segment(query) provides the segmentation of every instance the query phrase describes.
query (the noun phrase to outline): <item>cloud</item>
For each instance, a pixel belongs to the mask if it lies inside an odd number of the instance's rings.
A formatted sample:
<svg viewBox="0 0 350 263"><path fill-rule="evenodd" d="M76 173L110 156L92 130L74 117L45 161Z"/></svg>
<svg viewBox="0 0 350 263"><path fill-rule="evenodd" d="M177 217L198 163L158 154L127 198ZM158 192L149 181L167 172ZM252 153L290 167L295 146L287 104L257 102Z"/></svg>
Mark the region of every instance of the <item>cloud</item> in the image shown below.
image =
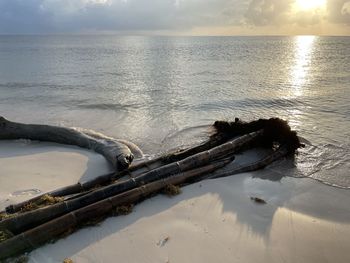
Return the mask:
<svg viewBox="0 0 350 263"><path fill-rule="evenodd" d="M0 0L0 33L63 33L113 31L123 31L132 32L145 31L190 32L194 29L203 28L215 28L234 27L244 29L258 28L275 26L280 28L290 25L295 25L303 27L314 26L329 21L336 24L350 24L350 1L328 0L327 11L322 13L317 10L300 11L292 9L296 0L16 0Z"/></svg>
<svg viewBox="0 0 350 263"><path fill-rule="evenodd" d="M31 31L32 27L39 31L44 31L50 27L50 19L40 8L41 0L30 0L26 1L20 0L0 0L0 33L18 33L27 31Z"/></svg>
<svg viewBox="0 0 350 263"><path fill-rule="evenodd" d="M0 32L9 31L17 32L25 25L26 32L37 32L39 33L43 31L70 32L94 30L113 30L117 31L130 30L187 30L194 27L207 26L215 26L229 24L239 23L241 8L245 4L241 4L239 0L129 0L0 0ZM10 13L10 17L5 17Z"/></svg>
<svg viewBox="0 0 350 263"><path fill-rule="evenodd" d="M350 25L350 1L348 0L328 0L327 5L328 13L329 17L329 21L334 23L345 24Z"/></svg>
<svg viewBox="0 0 350 263"><path fill-rule="evenodd" d="M255 26L268 26L273 25L277 26L292 25L297 25L306 27L320 23L325 17L324 10L317 8L313 10L302 10L297 8L296 5L295 0L252 0L249 5L247 10L245 14L246 22Z"/></svg>
<svg viewBox="0 0 350 263"><path fill-rule="evenodd" d="M286 23L288 20L289 13L291 8L292 0L252 0L249 5L245 17L247 22L257 26L264 26L273 24L274 25L278 25Z"/></svg>

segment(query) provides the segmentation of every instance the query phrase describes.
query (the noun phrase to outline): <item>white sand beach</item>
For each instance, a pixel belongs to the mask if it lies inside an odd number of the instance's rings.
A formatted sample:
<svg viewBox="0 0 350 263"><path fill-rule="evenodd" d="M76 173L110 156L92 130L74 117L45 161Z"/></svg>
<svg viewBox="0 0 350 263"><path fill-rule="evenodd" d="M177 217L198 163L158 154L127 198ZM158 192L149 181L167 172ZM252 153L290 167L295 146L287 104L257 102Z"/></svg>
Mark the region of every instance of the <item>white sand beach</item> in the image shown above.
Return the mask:
<svg viewBox="0 0 350 263"><path fill-rule="evenodd" d="M129 215L108 218L97 226L84 228L52 244L48 244L29 253L29 262L61 262L67 257L78 263L93 262L139 262L160 263L189 262L193 263L212 262L318 262L329 262L346 263L350 262L350 191L325 185L312 179L284 177L267 168L262 171L242 174L220 179L202 181L182 188L182 194L171 198L160 194L135 206L133 212ZM92 152L74 147L68 147L55 144L22 141L8 142L0 142L0 210L4 209L9 204L27 199L40 192L44 192L82 180L86 180L109 171L108 163L100 156ZM266 205L253 202L250 197L258 197L266 201Z"/></svg>

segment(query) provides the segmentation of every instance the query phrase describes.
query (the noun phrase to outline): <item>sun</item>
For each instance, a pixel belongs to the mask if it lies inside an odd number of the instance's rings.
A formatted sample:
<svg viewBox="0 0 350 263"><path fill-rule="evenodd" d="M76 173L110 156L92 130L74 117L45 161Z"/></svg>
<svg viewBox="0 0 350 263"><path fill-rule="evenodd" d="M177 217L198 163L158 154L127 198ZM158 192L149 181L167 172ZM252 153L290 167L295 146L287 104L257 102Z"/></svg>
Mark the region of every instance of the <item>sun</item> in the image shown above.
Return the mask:
<svg viewBox="0 0 350 263"><path fill-rule="evenodd" d="M296 0L296 5L299 10L303 10L303 11L316 9L320 9L325 7L326 3L327 0Z"/></svg>

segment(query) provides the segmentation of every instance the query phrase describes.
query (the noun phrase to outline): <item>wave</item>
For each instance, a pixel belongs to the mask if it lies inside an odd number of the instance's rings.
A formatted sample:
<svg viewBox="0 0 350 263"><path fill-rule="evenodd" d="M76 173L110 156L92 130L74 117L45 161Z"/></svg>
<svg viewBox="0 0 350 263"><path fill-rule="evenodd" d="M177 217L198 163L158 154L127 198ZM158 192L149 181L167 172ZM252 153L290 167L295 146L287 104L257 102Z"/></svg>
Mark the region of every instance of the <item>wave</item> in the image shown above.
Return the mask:
<svg viewBox="0 0 350 263"><path fill-rule="evenodd" d="M279 99L281 98L273 99L251 99L248 98L240 100L224 100L212 101L208 103L203 103L194 108L197 110L226 109L235 108L243 109L246 108L252 109L261 108L278 108L282 109L300 107L306 107L308 106L307 102L297 99Z"/></svg>
<svg viewBox="0 0 350 263"><path fill-rule="evenodd" d="M78 87L79 87L79 85L75 85L59 84L48 83L24 82L8 82L6 83L0 83L0 88L17 89L37 88L41 88L45 89L49 88L56 89L74 89Z"/></svg>
<svg viewBox="0 0 350 263"><path fill-rule="evenodd" d="M313 145L308 145L303 149L299 150L299 153L297 157L296 168L296 173L291 176L298 177L307 177L315 179L326 184L343 188L350 188L350 179L347 172L350 170L350 153L349 151L350 145L339 145L328 143L327 144Z"/></svg>
<svg viewBox="0 0 350 263"><path fill-rule="evenodd" d="M279 99L246 99L239 101L235 101L235 105L239 106L240 107L247 107L251 108L258 107L273 107L280 108L291 107L302 106L306 106L306 102L296 99L283 99L277 98Z"/></svg>
<svg viewBox="0 0 350 263"><path fill-rule="evenodd" d="M76 106L83 109L88 109L107 110L120 111L122 110L127 111L128 109L132 109L139 108L142 106L138 104L129 104L111 103L92 103L90 104L77 104Z"/></svg>

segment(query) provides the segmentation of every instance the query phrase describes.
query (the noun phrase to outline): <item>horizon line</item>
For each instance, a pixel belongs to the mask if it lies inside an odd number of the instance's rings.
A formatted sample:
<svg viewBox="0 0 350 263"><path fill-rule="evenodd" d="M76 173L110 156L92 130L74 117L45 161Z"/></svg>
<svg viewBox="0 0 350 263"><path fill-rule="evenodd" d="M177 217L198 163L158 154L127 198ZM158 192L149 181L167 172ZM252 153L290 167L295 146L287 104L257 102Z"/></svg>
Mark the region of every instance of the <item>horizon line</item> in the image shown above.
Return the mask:
<svg viewBox="0 0 350 263"><path fill-rule="evenodd" d="M162 34L132 33L128 33L106 32L93 32L89 33L85 32L80 32L78 33L0 33L0 36L119 36L142 37L287 37L304 36L327 37L350 37L350 35L344 35L340 34L338 35L316 34L237 34L227 35L223 34L219 35L212 34L214 35L194 34Z"/></svg>

